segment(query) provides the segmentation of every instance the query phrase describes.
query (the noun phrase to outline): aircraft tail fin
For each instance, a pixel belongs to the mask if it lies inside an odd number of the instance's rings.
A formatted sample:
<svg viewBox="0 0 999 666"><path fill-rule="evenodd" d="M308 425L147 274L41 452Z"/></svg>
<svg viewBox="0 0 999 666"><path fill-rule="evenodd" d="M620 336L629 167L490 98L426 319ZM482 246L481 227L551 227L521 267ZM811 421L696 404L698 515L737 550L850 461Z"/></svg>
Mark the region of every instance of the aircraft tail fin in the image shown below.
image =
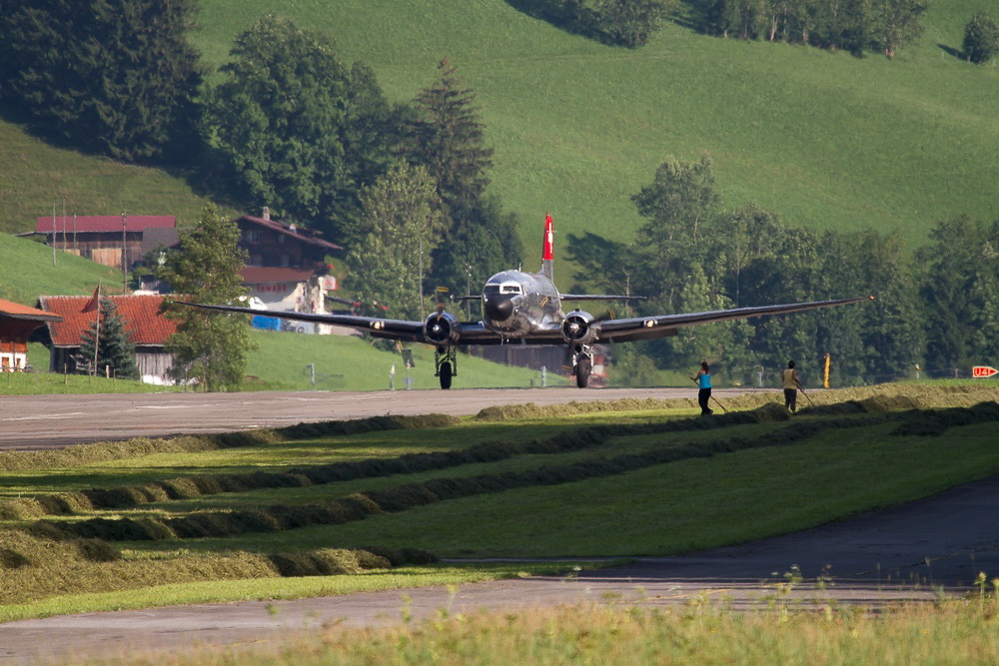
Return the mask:
<svg viewBox="0 0 999 666"><path fill-rule="evenodd" d="M553 243L554 239L553 226L553 221L550 213L546 213L542 258L541 274L553 282Z"/></svg>

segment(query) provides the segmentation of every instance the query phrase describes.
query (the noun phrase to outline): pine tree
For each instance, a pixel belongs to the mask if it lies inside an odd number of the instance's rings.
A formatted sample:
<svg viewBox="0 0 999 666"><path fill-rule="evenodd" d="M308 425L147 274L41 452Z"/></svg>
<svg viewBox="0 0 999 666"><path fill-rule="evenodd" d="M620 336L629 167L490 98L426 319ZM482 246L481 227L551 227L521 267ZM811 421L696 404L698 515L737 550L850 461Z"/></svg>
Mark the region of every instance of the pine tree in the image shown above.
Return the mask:
<svg viewBox="0 0 999 666"><path fill-rule="evenodd" d="M479 202L490 181L484 171L492 165L491 158L493 150L484 144L484 126L479 119L475 91L466 87L456 68L445 59L438 64L439 78L431 87L419 91L414 104L417 118L409 124L404 152L409 161L425 166L436 182L439 195L453 216L474 208Z"/></svg>
<svg viewBox="0 0 999 666"><path fill-rule="evenodd" d="M479 118L475 92L467 87L454 66L445 58L439 64L439 78L431 87L421 90L413 104L415 117L408 124L402 152L407 161L425 167L434 180L447 216L448 244L440 246L434 257L431 279L452 289L464 288L469 270L478 279L485 279L489 274L519 261L523 248L516 231L516 218L511 214L505 214L499 201L485 196L490 181L485 172L492 164L493 149L485 144L484 125Z"/></svg>
<svg viewBox="0 0 999 666"><path fill-rule="evenodd" d="M82 344L76 360L77 368L99 376L106 373L111 377L122 379L139 379L139 372L135 359L135 349L124 322L110 298L104 297L100 303L100 322L96 316L88 329L81 334ZM94 368L95 347L97 347L96 366Z"/></svg>

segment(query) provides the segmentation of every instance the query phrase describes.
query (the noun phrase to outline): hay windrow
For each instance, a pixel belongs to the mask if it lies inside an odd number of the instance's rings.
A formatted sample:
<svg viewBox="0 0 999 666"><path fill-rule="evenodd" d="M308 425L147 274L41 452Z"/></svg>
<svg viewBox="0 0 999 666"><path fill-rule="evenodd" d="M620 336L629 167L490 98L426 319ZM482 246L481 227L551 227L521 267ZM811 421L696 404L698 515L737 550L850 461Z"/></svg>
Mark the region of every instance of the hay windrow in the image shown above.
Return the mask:
<svg viewBox="0 0 999 666"><path fill-rule="evenodd" d="M0 451L0 471L20 471L58 467L71 467L115 460L140 457L160 453L192 453L229 448L261 446L281 441L294 441L300 439L347 435L390 430L438 428L454 425L459 422L459 418L441 414L430 414L415 416L384 416L344 421L306 423L274 429L260 429L200 436L181 436L152 439L139 437L127 440L80 444L64 448L40 451Z"/></svg>
<svg viewBox="0 0 999 666"><path fill-rule="evenodd" d="M348 574L371 570L438 562L437 557L420 549L372 547L353 549L325 548L311 551L287 552L272 555L235 551L219 554L181 552L169 557L125 557L113 546L101 540L76 538L56 542L17 530L0 530L0 600L0 604L13 604L58 595L133 589L173 583L220 580Z"/></svg>

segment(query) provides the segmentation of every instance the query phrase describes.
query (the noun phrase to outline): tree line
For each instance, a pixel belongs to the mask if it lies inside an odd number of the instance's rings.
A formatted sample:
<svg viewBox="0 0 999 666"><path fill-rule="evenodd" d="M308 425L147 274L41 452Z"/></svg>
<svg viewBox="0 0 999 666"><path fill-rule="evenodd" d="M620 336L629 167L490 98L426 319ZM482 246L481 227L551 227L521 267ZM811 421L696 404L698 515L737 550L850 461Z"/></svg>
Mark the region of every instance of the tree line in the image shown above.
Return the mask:
<svg viewBox="0 0 999 666"><path fill-rule="evenodd" d="M794 357L802 367L818 369L827 353L833 359L831 381L839 385L881 382L913 376L918 365L932 376L968 376L971 365L999 363L999 220L988 223L965 216L938 222L931 234L931 243L913 252L897 233L812 231L788 225L776 214L751 204L728 210L717 193L711 161L705 158L693 163L668 158L657 168L652 182L631 197L644 221L631 243L614 242L592 233L569 235L569 255L579 268L573 289L649 295L650 299L634 307L636 315L684 312L872 295L874 301L846 307L683 329L676 337L642 343L633 352L622 345L616 349L621 372L640 382L650 360L660 368L683 368L694 359L706 359L734 380L756 384L759 371L776 372Z"/></svg>
<svg viewBox="0 0 999 666"><path fill-rule="evenodd" d="M724 37L810 45L835 51L844 50L860 58L869 52L880 52L892 59L900 47L913 43L924 31L923 19L932 0L689 0L682 2L674 0L506 0L517 9L568 31L611 45L635 48L642 46L671 19L692 26L705 33ZM976 63L988 62L999 50L999 23L981 9L966 23L962 57Z"/></svg>

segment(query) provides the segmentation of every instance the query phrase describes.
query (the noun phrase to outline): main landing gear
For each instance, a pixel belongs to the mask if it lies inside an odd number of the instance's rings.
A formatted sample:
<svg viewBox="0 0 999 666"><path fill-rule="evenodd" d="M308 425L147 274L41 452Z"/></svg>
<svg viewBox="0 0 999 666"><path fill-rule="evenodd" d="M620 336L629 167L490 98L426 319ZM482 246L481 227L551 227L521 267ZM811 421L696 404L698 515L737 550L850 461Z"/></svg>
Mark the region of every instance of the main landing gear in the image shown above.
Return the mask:
<svg viewBox="0 0 999 666"><path fill-rule="evenodd" d="M587 387L589 378L592 370L593 357L592 350L590 345L581 345L575 347L573 355L573 374L576 379L576 383L577 387L582 389Z"/></svg>
<svg viewBox="0 0 999 666"><path fill-rule="evenodd" d="M435 350L435 376L439 376L440 387L445 390L450 389L452 383L452 379L457 373L456 367L457 351L455 345L449 345L445 346L438 346Z"/></svg>

